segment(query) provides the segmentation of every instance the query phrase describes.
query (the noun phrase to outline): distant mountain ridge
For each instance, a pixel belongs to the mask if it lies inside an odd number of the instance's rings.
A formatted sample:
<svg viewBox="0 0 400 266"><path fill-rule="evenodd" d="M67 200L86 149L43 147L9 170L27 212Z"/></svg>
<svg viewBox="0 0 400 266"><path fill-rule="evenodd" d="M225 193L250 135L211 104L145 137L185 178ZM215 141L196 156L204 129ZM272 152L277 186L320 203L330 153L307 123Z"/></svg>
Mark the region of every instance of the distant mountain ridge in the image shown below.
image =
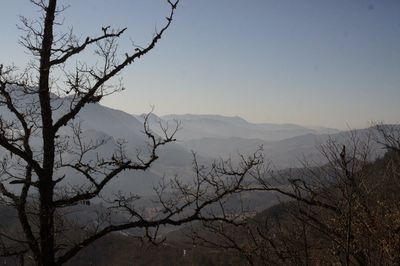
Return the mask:
<svg viewBox="0 0 400 266"><path fill-rule="evenodd" d="M160 121L164 123L173 123L173 121L179 121L181 124L181 129L177 135L177 139L184 141L203 138L226 138L237 137L249 139L260 139L266 141L275 141L307 134L332 134L340 132L338 129L322 128L316 129L294 124L282 124L264 123L258 124L249 122L238 116L207 115L185 114L181 115L171 114L158 117L153 113L149 121L151 125L157 126ZM140 119L140 116L134 116Z"/></svg>
<svg viewBox="0 0 400 266"><path fill-rule="evenodd" d="M158 152L159 158L147 172L124 172L110 184L113 191L123 191L147 195L153 192L153 186L157 185L164 176L168 178L177 175L184 180L188 180L193 176L192 167L193 156L192 151L196 153L198 159L206 165L214 159L234 157L238 154L250 154L263 145L266 159L272 161L277 168L294 167L299 166L298 159L304 157L318 161L319 155L316 146L334 134L340 135L338 130L324 128L320 130L293 124L273 124L269 123L259 124L251 123L238 116L230 117L218 115L167 115L159 117L152 113L148 120L150 128L157 134L163 134L159 123L164 125L169 124L170 129L175 126L175 121L180 121L180 129L176 135L176 142L161 148ZM97 103L86 105L76 118L74 122L82 124L82 131L86 140L109 139L108 143L99 149L99 154L103 156L111 156L115 150L117 140L125 139L127 152L132 158L136 158L138 150L144 156L148 148L147 143L148 139L143 132L143 116L129 114L125 112L107 107ZM58 107L54 115L55 119L69 110L69 98L60 98L53 95L53 104ZM13 118L4 106L0 106L0 112L4 120ZM71 176L68 180L72 185L81 182L71 173L65 173ZM21 108L28 107L36 101L24 97L24 104ZM59 132L65 135L72 133L66 128ZM0 158L7 153L0 148ZM40 137L37 144L40 145Z"/></svg>

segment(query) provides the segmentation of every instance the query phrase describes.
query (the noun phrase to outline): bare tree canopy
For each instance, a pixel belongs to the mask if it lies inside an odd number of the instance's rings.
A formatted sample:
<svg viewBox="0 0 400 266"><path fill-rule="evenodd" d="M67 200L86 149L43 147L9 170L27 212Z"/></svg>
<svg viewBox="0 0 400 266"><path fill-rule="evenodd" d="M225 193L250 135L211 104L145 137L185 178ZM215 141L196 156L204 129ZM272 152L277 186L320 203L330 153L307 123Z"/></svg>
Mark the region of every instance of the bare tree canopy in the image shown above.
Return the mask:
<svg viewBox="0 0 400 266"><path fill-rule="evenodd" d="M327 164L320 166L310 166L306 160L303 168L282 171L271 175L267 178L261 175L256 178L264 191L275 192L282 196L280 203L260 213L238 226L230 226L217 222L205 222L202 229L193 230L192 237L196 243L217 249L229 250L251 265L397 265L400 261L400 223L399 200L400 178L399 126L379 124L371 128L367 136L361 137L354 132L345 142L341 143L332 139L320 147L321 156L326 158ZM386 153L381 157L373 157L372 142L377 142L386 148Z"/></svg>
<svg viewBox="0 0 400 266"><path fill-rule="evenodd" d="M170 8L164 24L145 47L133 47L121 57L117 48L117 42L127 29L100 28L100 34L80 39L71 31L60 33L55 30L63 24L56 19L66 8L55 0L31 0L32 4L42 10L39 20L21 19L23 33L20 42L32 56L32 62L23 69L12 66L0 65L0 107L7 111L0 116L0 146L8 153L2 158L1 169L0 197L2 205L14 207L20 226L13 232L1 231L1 256L19 256L22 264L24 259L30 258L37 265L60 265L66 263L85 247L109 233L134 228L142 228L149 239L155 240L158 227L162 225L178 225L196 220L213 221L218 220L232 222L233 217L223 211L222 203L229 195L252 189L245 179L255 173L263 158L259 151L248 157L242 157L240 165L234 166L228 161L223 161L208 168L194 164L194 181L188 185L177 179L160 185L157 191L159 208L156 216L146 216L135 205L136 196L117 194L112 199L106 198L108 213L99 214L96 224L73 224L64 216L70 206L96 199L102 199L102 192L112 180L125 171L145 171L158 159L157 150L162 146L174 141L179 125L173 128L162 127L163 135L156 135L149 127L146 116L143 131L148 140L146 153L139 153L133 157L128 155L123 141L119 143L112 154L103 155L97 152L108 140L85 140L76 117L89 104L97 103L104 97L123 89L122 84L114 79L127 67L154 49L171 24L179 1L166 1ZM79 175L86 183L78 187L65 187L71 171ZM93 66L79 60L80 54L88 50L94 52L98 61ZM112 214L117 211L124 213L124 220L113 221ZM222 206L217 215L210 206Z"/></svg>

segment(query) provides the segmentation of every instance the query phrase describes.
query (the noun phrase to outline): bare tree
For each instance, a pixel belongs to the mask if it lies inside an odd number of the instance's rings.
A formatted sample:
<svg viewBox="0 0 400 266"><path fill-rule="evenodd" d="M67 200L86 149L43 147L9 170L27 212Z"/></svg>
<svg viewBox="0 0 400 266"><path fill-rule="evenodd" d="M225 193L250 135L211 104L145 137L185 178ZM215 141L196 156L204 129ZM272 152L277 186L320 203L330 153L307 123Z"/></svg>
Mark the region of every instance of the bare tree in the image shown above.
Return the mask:
<svg viewBox="0 0 400 266"><path fill-rule="evenodd" d="M321 154L326 160L327 164L317 167L312 167L305 163L302 169L287 170L255 176L263 191L278 193L284 201L240 225L233 228L220 223L206 222L206 230L194 232L192 236L197 243L218 248L228 249L241 256L250 264L281 265L393 265L399 264L400 232L399 192L400 187L399 130L398 126L379 125L363 137L353 132L348 140L342 143L332 139L321 146ZM380 136L376 138L388 150L382 158L376 158L373 154L371 143L376 132ZM207 232L212 232L212 237L207 236Z"/></svg>
<svg viewBox="0 0 400 266"><path fill-rule="evenodd" d="M123 171L146 170L158 159L157 150L162 146L174 141L174 135L179 126L171 129L163 127L164 135L160 136L153 133L145 119L143 131L148 139L148 151L144 154L138 153L135 157L129 156L124 142L119 142L112 154L102 155L97 151L108 141L103 139L95 140L85 140L76 117L87 105L99 102L103 97L123 89L121 82L110 83L124 69L152 50L170 26L179 0L173 1L167 0L170 10L165 23L145 47L133 46L132 50L121 57L118 52L117 40L127 29L113 29L109 27L102 27L99 35L78 39L72 31L58 32L56 28L62 24L58 21L59 15L66 9L55 0L30 0L42 12L39 20L21 19L21 29L27 34L19 41L31 54L33 59L25 69L20 70L13 66L0 65L0 108L7 110L0 118L0 146L6 151L1 164L0 200L2 204L16 209L19 227L8 227L0 232L1 256L20 256L22 265L24 258L31 258L36 265L60 265L66 263L85 247L109 233L134 228L142 228L149 239L156 240L157 228L163 225L178 225L197 220L234 222L233 216L223 211L223 201L232 194L252 189L245 180L262 162L260 151L248 157L243 157L239 166L233 166L228 160L205 168L194 163L195 177L192 183L184 183L177 179L162 184L158 190L158 212L154 215L148 215L135 206L136 196L117 194L115 198L106 198L108 214L100 214L96 223L72 224L65 216L71 206L94 199L102 199L102 193L109 183ZM82 185L69 187L65 185L72 170L87 182ZM91 50L98 58L94 65L78 61L77 56ZM126 214L123 220L114 221L111 217L116 210ZM17 233L10 232L10 228L14 228Z"/></svg>

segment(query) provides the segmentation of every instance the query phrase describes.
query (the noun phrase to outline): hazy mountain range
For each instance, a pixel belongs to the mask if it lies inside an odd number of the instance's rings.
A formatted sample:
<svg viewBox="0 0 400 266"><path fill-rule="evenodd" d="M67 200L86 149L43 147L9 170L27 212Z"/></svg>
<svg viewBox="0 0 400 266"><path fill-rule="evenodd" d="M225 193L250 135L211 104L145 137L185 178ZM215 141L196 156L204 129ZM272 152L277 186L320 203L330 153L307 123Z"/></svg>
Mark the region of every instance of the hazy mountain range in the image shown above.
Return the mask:
<svg viewBox="0 0 400 266"><path fill-rule="evenodd" d="M179 121L181 124L181 130L177 133L177 138L182 141L205 138L225 138L238 137L248 139L258 139L268 141L273 141L280 140L306 134L329 134L338 133L340 130L329 128L310 128L294 124L279 124L265 123L259 124L251 123L238 116L230 117L218 115L196 115L190 114L178 115L172 114L159 117L153 114L152 115L150 121L156 130L160 121L164 123L174 124L174 121ZM139 116L134 116L139 120L143 119L143 115Z"/></svg>
<svg viewBox="0 0 400 266"><path fill-rule="evenodd" d="M176 135L177 141L160 149L159 153L160 158L147 172L125 172L111 183L110 192L119 190L141 194L150 194L153 186L158 184L163 176L167 178L178 174L182 179L190 179L192 175L192 169L193 151L201 162L210 162L214 159L234 157L240 154L250 154L262 146L266 157L277 168L297 167L301 165L301 159L305 158L317 164L323 162L317 148L318 144L330 139L336 139L341 142L349 133L340 132L336 129L324 128L315 129L293 124L253 124L240 117L228 117L217 115L168 115L160 117L152 114L149 119L150 126L155 133L161 134L160 123L173 129L175 121L179 121L181 128ZM76 122L81 122L84 139L87 141L99 139L106 139L110 140L99 151L99 155L110 155L114 152L118 139L125 139L127 151L133 158L139 152L145 155L147 151L146 143L147 139L143 131L143 116L133 115L97 104L88 104L77 117ZM72 173L68 172L73 177L68 180L68 184L79 184L81 180ZM69 104L63 104L57 111L55 117L68 110ZM5 118L10 118L5 107L0 107L1 114ZM55 99L56 104L63 102L68 102L68 99ZM71 134L66 129L63 134ZM5 154L3 149L0 153Z"/></svg>

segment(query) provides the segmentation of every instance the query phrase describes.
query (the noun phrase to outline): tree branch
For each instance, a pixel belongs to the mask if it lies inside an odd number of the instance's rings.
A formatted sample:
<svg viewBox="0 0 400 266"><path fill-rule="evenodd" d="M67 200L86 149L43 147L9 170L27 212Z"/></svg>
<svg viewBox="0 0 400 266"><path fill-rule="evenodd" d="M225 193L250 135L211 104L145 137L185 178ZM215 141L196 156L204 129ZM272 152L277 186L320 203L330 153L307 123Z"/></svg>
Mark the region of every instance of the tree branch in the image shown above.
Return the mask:
<svg viewBox="0 0 400 266"><path fill-rule="evenodd" d="M96 83L88 91L67 114L63 115L54 125L54 132L57 132L61 127L65 125L78 114L81 109L87 104L91 102L96 93L108 80L116 75L120 72L127 66L134 62L137 59L146 54L153 49L158 42L161 38L163 34L169 27L172 21L174 14L176 8L180 0L175 1L173 4L170 0L169 2L171 9L170 14L167 18L167 22L161 30L155 35L150 43L146 48L142 49L137 49L136 52L131 55L127 55L124 61L116 66L112 70L107 73L105 73L102 77L98 77Z"/></svg>

